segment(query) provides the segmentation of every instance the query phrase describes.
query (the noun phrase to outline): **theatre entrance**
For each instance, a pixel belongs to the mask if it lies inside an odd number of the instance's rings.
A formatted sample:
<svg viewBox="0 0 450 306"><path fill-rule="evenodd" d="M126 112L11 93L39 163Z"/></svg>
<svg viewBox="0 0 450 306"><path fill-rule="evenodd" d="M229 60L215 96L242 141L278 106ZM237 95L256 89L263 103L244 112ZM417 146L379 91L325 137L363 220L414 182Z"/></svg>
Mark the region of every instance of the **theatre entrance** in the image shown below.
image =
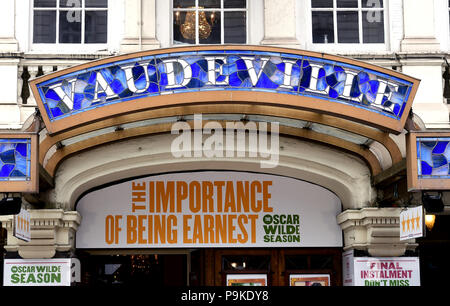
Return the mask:
<svg viewBox="0 0 450 306"><path fill-rule="evenodd" d="M298 281L296 285L309 285L313 284L340 286L342 277L341 248L263 248L247 249L209 249L204 249L146 250L85 250L78 252L82 268L81 286L111 286L148 285L153 287L164 286L224 286L234 284L281 286L291 286L293 276L302 276L305 281ZM248 283L233 283L233 279L241 280L245 277L256 281ZM321 279L314 283L313 279Z"/></svg>

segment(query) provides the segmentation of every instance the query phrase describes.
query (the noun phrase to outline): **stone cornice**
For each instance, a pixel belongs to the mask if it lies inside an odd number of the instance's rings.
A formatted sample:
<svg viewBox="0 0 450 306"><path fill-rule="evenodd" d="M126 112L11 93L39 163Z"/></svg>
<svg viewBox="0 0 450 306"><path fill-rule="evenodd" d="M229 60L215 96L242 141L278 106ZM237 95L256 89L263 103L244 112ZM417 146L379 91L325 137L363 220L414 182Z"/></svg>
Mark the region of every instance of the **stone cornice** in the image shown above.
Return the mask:
<svg viewBox="0 0 450 306"><path fill-rule="evenodd" d="M10 252L18 252L22 258L50 258L54 256L56 251L65 252L74 250L74 236L82 218L77 211L65 211L61 209L42 209L40 210L29 210L30 214L31 232L31 241L27 242L18 239L13 236L13 224L14 216L0 216L0 221L2 225L8 231L6 250Z"/></svg>
<svg viewBox="0 0 450 306"><path fill-rule="evenodd" d="M385 208L367 207L359 210L346 210L337 216L337 221L343 230L344 238L344 250L354 249L366 251L372 256L380 257L385 256L403 256L406 250L413 249L418 245L414 243L414 239L400 241L400 225L399 216L402 208Z"/></svg>

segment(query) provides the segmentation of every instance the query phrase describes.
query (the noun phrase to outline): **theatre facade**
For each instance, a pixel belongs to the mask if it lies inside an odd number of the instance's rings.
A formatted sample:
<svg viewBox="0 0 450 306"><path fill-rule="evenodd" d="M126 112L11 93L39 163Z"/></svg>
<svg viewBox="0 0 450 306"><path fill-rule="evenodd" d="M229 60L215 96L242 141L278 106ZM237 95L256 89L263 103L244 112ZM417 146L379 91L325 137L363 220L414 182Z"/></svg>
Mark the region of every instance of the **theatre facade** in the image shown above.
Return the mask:
<svg viewBox="0 0 450 306"><path fill-rule="evenodd" d="M430 269L424 259L433 254L431 229L425 228L425 214L436 213L445 220L445 205L449 183L448 144L450 136L444 129L430 129L415 111L415 101L422 98L420 69L405 60L402 70L393 68L385 57L378 62L356 57L317 52L322 42L304 49L301 42L269 31L278 27L273 18L282 10L270 1L215 1L202 5L200 0L185 8L180 1L161 2L157 1L130 1L125 11L124 34L120 52L109 56L63 55L73 60L70 65L48 69L41 65L37 74L31 75L33 63L51 53L24 52L27 87L20 88L21 98L36 103L20 108L22 119L16 128L9 122L0 132L0 177L1 209L2 285L7 286L49 285L108 286L134 284L192 286L260 285L274 286L311 285L415 286L425 283ZM245 41L232 41L222 24L220 42L206 42L202 13L207 12L210 37L214 37L214 24L228 16L238 28L237 15L245 13ZM80 8L84 27L93 11L99 21L103 13L108 15L107 40L112 43L110 19L119 14L113 1L85 1ZM149 29L142 26L140 40L134 40L132 21L145 15L149 20L167 12L173 15L172 43L166 43L165 26L155 22ZM294 7L294 19L305 13L316 17L314 5L297 7L296 1L286 1ZM35 0L30 10L37 21L41 13L51 11L45 3ZM381 7L366 12L380 12L388 19L396 5L381 1ZM103 39L91 33L88 26L81 30L81 40ZM200 24L188 40L188 20ZM257 22L267 25L262 40L258 40ZM46 37L34 36L34 46L42 47ZM420 229L421 235L401 237L401 233ZM62 27L55 35L61 45L65 35ZM402 42L406 45L423 46L419 39ZM54 10L66 13L62 1L58 0ZM357 1L359 14L364 14L365 1ZM441 220L439 227L438 235L446 232ZM426 89L430 86L429 78L424 76ZM8 0L16 10L19 4ZM405 9L404 18L413 13ZM336 0L329 10L336 10Z"/></svg>

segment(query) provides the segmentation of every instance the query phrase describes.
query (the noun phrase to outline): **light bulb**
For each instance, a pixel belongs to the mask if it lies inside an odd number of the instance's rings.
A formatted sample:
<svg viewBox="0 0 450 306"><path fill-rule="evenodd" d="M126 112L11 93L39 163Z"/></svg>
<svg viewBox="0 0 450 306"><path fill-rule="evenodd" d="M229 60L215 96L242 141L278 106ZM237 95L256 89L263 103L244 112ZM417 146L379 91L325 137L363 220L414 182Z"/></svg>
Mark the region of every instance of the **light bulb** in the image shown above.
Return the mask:
<svg viewBox="0 0 450 306"><path fill-rule="evenodd" d="M427 228L431 231L434 225L436 216L434 215L425 215L425 223Z"/></svg>

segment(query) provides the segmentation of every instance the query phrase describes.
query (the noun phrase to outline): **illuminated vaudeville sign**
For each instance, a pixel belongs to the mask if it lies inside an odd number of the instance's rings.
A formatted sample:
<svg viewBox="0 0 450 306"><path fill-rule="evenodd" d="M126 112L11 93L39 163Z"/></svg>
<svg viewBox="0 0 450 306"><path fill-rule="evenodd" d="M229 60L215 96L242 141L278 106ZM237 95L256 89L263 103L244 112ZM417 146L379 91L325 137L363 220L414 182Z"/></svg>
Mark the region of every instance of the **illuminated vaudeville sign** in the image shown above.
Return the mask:
<svg viewBox="0 0 450 306"><path fill-rule="evenodd" d="M54 73L32 81L32 87L50 132L56 132L77 124L124 112L175 104L226 101L273 104L317 110L352 118L395 131L401 131L418 84L417 80L390 70L344 58L288 49L234 46L227 46L220 49L216 47L194 47L151 51L106 59Z"/></svg>
<svg viewBox="0 0 450 306"><path fill-rule="evenodd" d="M407 140L407 148L408 152L407 156L408 176L408 190L444 190L450 188L450 133L418 132L409 134Z"/></svg>
<svg viewBox="0 0 450 306"><path fill-rule="evenodd" d="M310 183L290 178L265 174L238 172L204 171L206 172L175 173L152 176L125 182L94 191L82 197L77 204L77 210L83 219L76 235L76 248L130 248L223 247L342 247L342 232L336 221L336 215L341 212L341 202L335 194L324 188Z"/></svg>
<svg viewBox="0 0 450 306"><path fill-rule="evenodd" d="M29 134L0 134L0 192L37 192L38 188L37 169L37 136Z"/></svg>

